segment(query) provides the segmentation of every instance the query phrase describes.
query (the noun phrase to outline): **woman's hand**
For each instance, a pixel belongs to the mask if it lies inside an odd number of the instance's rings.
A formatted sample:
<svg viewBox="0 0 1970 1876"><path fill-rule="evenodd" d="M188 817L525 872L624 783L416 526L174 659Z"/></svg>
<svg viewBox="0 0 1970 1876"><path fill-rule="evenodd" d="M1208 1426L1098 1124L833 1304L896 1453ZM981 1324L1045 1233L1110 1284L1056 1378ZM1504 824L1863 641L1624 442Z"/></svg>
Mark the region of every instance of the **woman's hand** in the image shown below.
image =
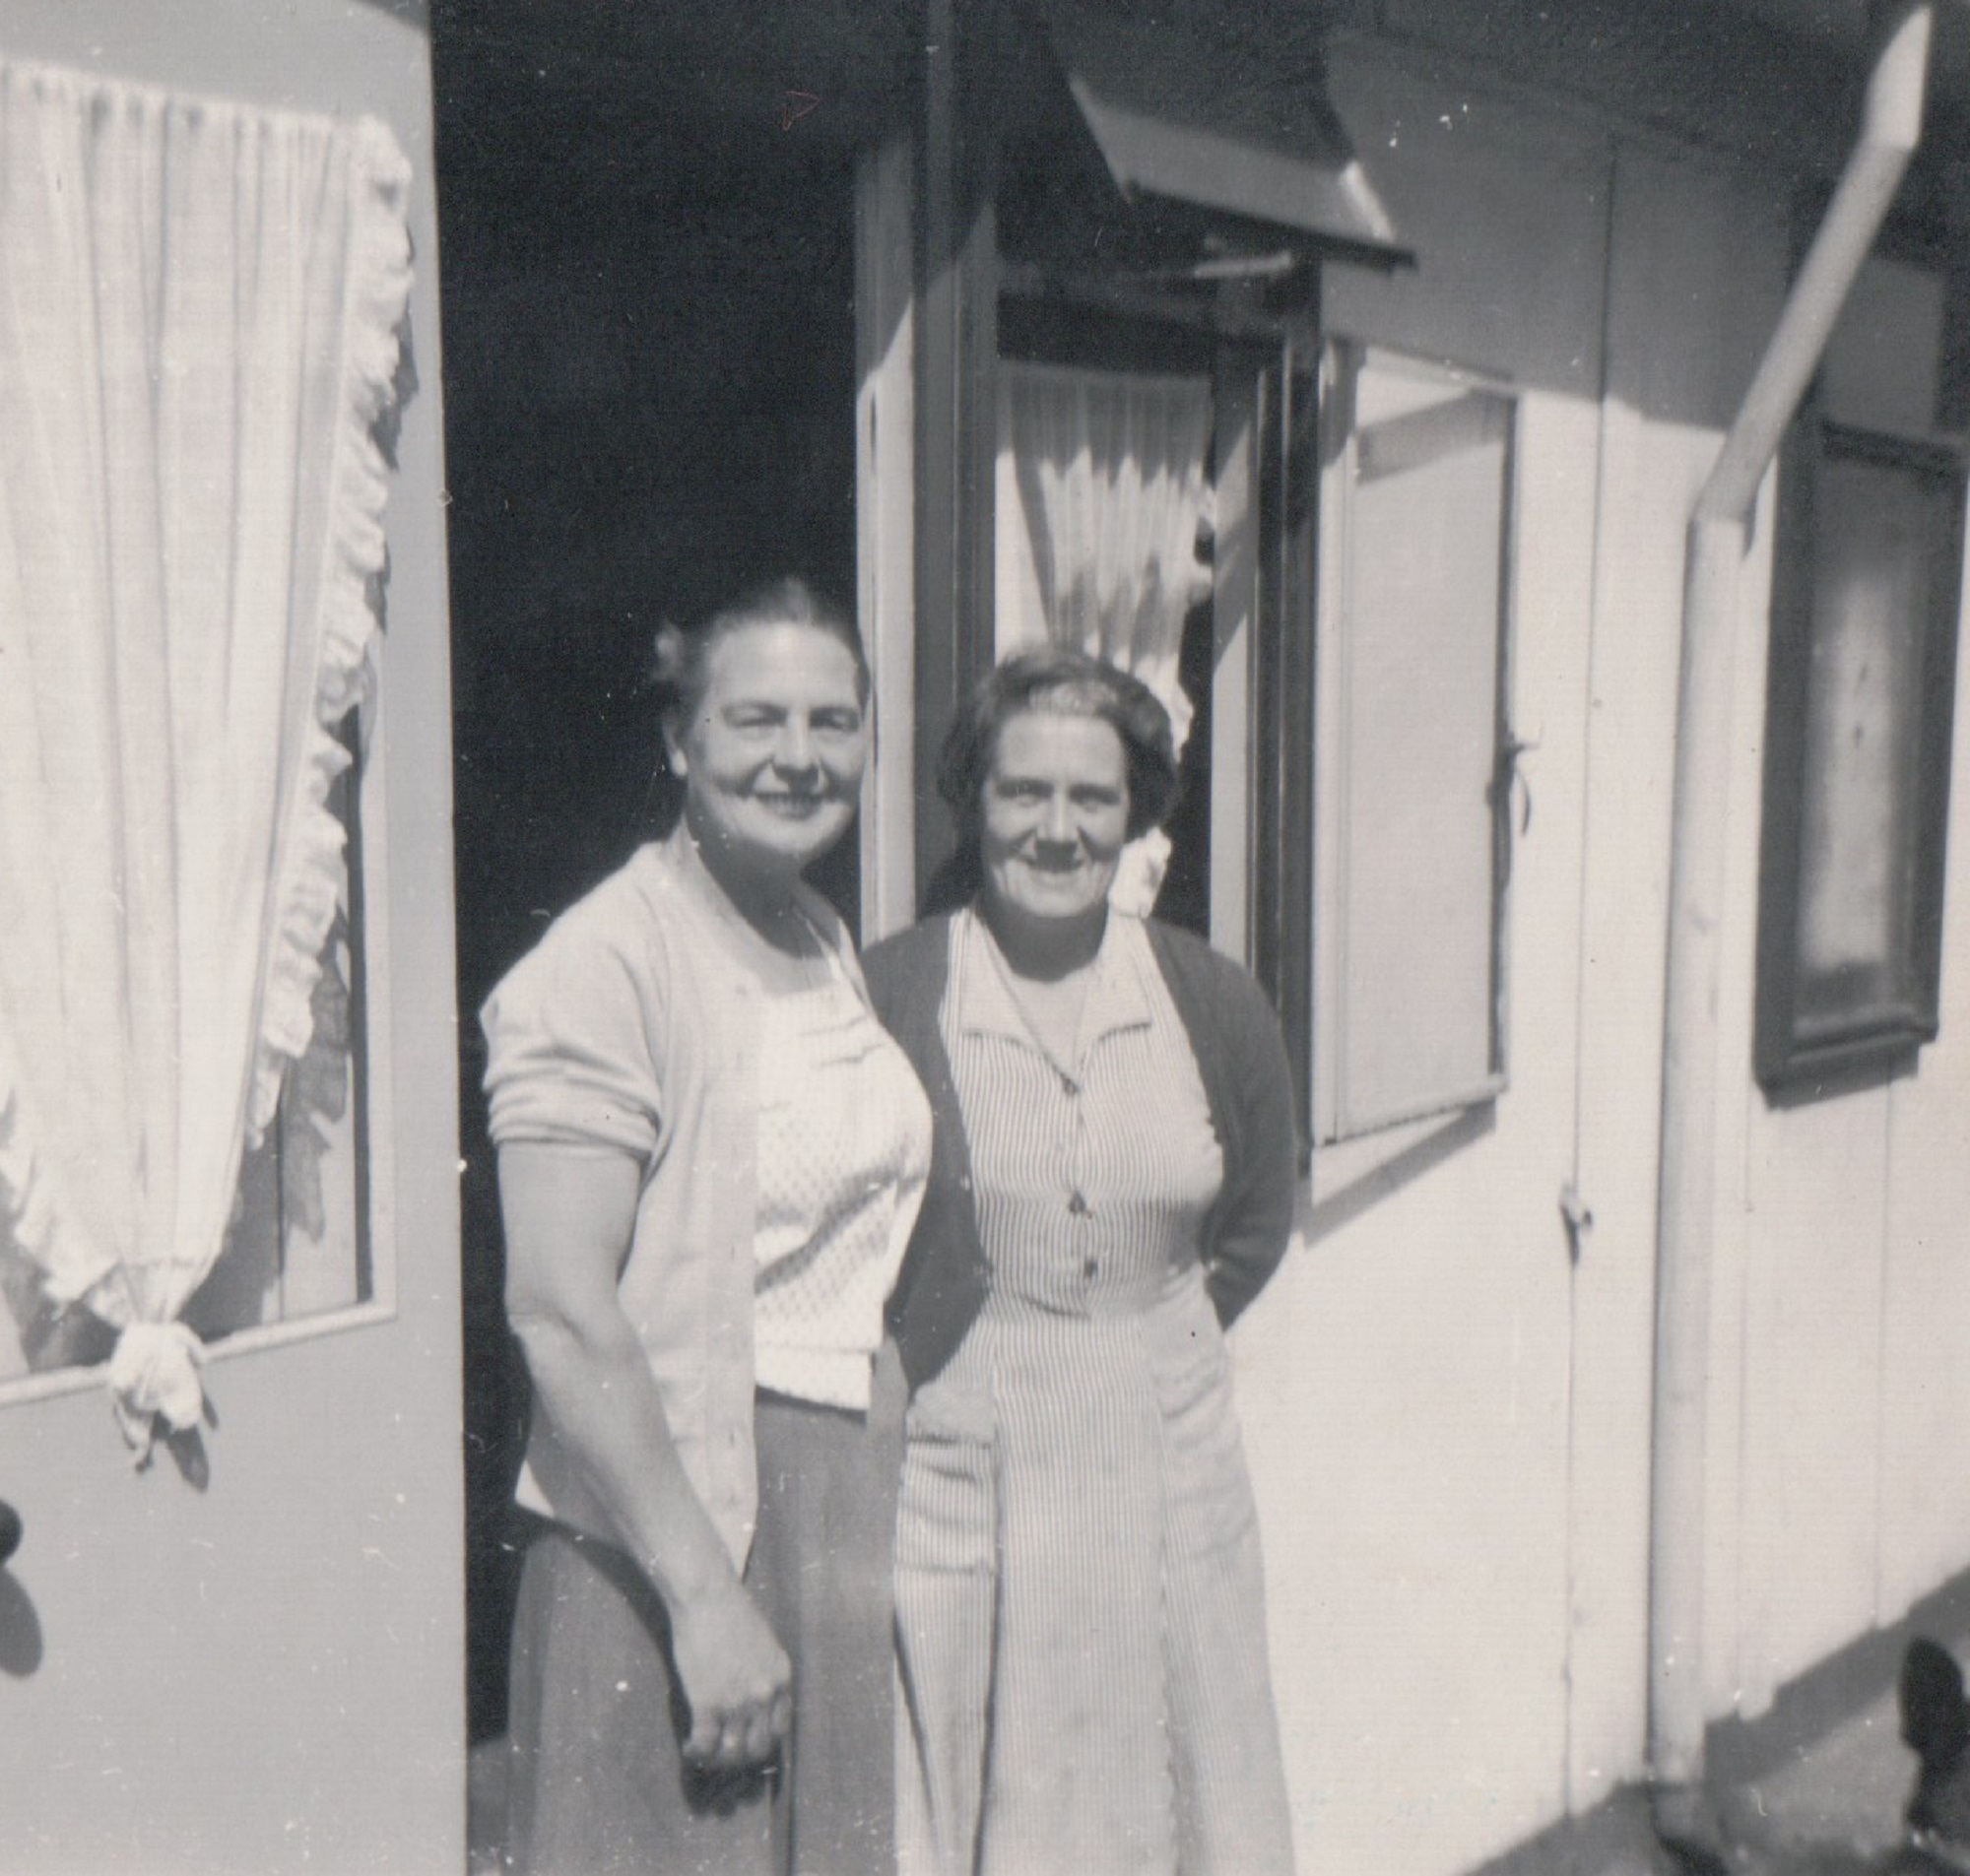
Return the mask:
<svg viewBox="0 0 1970 1876"><path fill-rule="evenodd" d="M499 1176L507 1251L507 1307L541 1404L617 1528L623 1548L637 1559L671 1615L673 1662L692 1718L686 1753L695 1763L729 1769L768 1761L790 1726L792 1704L789 1658L738 1579L717 1532L683 1469L646 1356L615 1289L634 1224L641 1169L629 1156L522 1142L499 1149Z"/></svg>
<svg viewBox="0 0 1970 1876"><path fill-rule="evenodd" d="M694 1763L726 1769L764 1763L772 1758L789 1731L792 1713L791 1667L786 1653L745 1588L727 1574L708 1591L671 1608L673 1658L690 1712L690 1731L684 1747L687 1758Z"/></svg>

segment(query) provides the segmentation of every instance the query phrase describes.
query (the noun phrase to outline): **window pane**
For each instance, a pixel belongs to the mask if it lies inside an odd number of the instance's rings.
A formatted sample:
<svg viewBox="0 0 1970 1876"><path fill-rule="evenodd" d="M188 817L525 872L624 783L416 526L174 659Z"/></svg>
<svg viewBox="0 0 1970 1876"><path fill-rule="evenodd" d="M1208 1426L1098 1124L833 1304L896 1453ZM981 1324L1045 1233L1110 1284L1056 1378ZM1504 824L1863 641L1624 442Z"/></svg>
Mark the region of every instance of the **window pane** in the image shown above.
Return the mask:
<svg viewBox="0 0 1970 1876"><path fill-rule="evenodd" d="M1337 730L1343 742L1333 812L1340 816L1340 903L1323 910L1338 955L1334 1063L1337 1130L1346 1132L1487 1092L1499 1065L1495 1020L1496 952L1495 802L1503 546L1509 467L1509 403L1457 384L1399 375L1367 366L1356 381L1353 470L1346 491L1345 593L1335 675L1343 690Z"/></svg>
<svg viewBox="0 0 1970 1876"><path fill-rule="evenodd" d="M1944 279L1931 270L1875 254L1863 265L1831 338L1820 369L1820 407L1836 422L1882 432L1923 438L1937 428L1945 320Z"/></svg>
<svg viewBox="0 0 1970 1876"><path fill-rule="evenodd" d="M1185 651L1208 626L1213 573L1206 557L1212 501L1208 480L1212 383L1201 375L1110 369L1005 358L1000 363L995 516L995 654L1002 659L1033 646L1067 645L1105 659L1142 679L1168 710L1179 755L1188 751L1195 702L1184 681ZM1207 876L1208 855L1192 851L1174 857L1171 832L1162 829L1129 845L1112 895L1127 910L1149 912L1173 872L1186 893Z"/></svg>
<svg viewBox="0 0 1970 1876"><path fill-rule="evenodd" d="M1892 1005L1913 994L1903 979L1914 918L1915 851L1909 832L1917 816L1924 649L1948 525L1946 493L1934 477L1894 462L1828 452L1816 478L1813 608L1806 702L1799 922L1799 1007L1803 1025L1854 1017L1857 1005Z"/></svg>

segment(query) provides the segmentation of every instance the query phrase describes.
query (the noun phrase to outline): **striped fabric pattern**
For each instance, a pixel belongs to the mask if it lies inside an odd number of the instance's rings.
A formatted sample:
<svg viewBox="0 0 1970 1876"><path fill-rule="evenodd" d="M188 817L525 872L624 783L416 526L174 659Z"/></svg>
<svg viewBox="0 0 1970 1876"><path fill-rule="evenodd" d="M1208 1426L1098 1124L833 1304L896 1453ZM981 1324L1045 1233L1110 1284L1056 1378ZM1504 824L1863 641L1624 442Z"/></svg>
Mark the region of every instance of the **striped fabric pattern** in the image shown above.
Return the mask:
<svg viewBox="0 0 1970 1876"><path fill-rule="evenodd" d="M1140 922L1112 916L1072 1062L1053 1062L1033 1038L988 932L968 913L952 922L950 982L941 1017L972 1157L973 1195L994 1279L987 1306L947 1369L919 1391L909 1416L897 1551L900 1714L897 1848L905 1873L1277 1871L1291 1867L1283 1780L1268 1679L1261 1559L1221 1337L1197 1260L1198 1240L1222 1173L1198 1068Z"/></svg>

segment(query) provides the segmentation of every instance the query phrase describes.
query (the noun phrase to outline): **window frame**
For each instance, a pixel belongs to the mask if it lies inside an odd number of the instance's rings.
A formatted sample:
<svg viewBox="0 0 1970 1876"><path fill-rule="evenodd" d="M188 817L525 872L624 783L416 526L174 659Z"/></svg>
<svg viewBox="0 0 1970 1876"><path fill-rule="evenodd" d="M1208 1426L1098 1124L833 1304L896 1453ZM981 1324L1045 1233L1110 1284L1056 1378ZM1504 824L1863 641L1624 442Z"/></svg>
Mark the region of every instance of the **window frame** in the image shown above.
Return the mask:
<svg viewBox="0 0 1970 1876"><path fill-rule="evenodd" d="M1755 1079L1773 1099L1805 1099L1854 1075L1907 1068L1939 1032L1942 918L1958 640L1961 630L1966 498L1970 500L1970 251L1960 235L1913 219L1897 218L1884 228L1872 258L1928 272L1939 281L1941 317L1935 367L1936 406L1927 428L1912 428L1887 411L1870 422L1843 409L1837 420L1827 408L1824 369L1806 395L1781 448L1767 655L1752 1050ZM1895 831L1910 870L1909 915L1896 954L1879 960L1899 994L1884 999L1854 992L1831 1016L1805 1008L1801 919L1807 885L1803 875L1810 677L1815 637L1816 512L1823 466L1831 459L1870 463L1928 480L1946 495L1937 569L1927 616L1917 623L1920 694L1912 727L1914 786Z"/></svg>
<svg viewBox="0 0 1970 1876"><path fill-rule="evenodd" d="M1257 539L1234 595L1214 581L1212 761L1209 809L1211 942L1248 965L1275 1003L1286 1043L1303 1137L1312 1099L1312 852L1315 622L1320 496L1321 267L1333 255L1384 270L1412 261L1354 164L1336 173L1366 222L1352 231L1266 220L1266 201L1241 192L1230 205L1122 191L1059 67L1018 57L1009 16L993 5L959 25L953 0L932 0L929 67L916 131L915 354L914 878L920 900L948 854L952 831L933 797L934 754L968 683L990 668L998 311L1006 300L1043 298L1202 331L1212 337L1217 473L1239 439Z"/></svg>
<svg viewBox="0 0 1970 1876"><path fill-rule="evenodd" d="M1970 485L1961 449L1833 422L1809 407L1796 422L1781 457L1768 657L1754 1037L1756 1079L1772 1095L1816 1091L1830 1077L1905 1066L1939 1032L1942 911L1966 491ZM1839 622L1821 617L1814 604L1817 491L1829 459L1870 463L1922 478L1945 493L1945 517L1926 618L1916 620L1919 701L1912 729L1914 785L1893 832L1910 879L1908 914L1901 941L1875 962L1893 985L1887 996L1869 994L1858 981L1832 1014L1809 1009L1801 919L1808 888L1804 841L1808 790L1808 721L1817 649Z"/></svg>

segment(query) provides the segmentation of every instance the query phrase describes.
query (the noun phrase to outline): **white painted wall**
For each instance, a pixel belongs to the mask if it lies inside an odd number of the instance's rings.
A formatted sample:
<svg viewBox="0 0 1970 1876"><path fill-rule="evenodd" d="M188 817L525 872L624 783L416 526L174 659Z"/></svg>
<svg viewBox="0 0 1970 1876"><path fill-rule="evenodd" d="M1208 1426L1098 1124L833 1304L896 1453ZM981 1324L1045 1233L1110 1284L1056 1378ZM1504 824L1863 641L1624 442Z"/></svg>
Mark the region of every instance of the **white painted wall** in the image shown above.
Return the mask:
<svg viewBox="0 0 1970 1876"><path fill-rule="evenodd" d="M1576 1350L1575 1700L1572 1789L1578 1807L1640 1773L1644 1751L1656 1195L1670 811L1686 519L1782 298L1786 242L1783 214L1752 175L1627 144L1617 158L1609 276L1608 376L1603 407L1604 468L1593 655L1579 1128L1582 1193L1597 1221L1580 1272ZM1740 634L1755 633L1758 663L1743 686L1761 698L1769 512L1762 512L1739 596ZM1756 777L1733 796L1734 828L1751 827L1751 855L1733 847L1745 883L1755 878ZM1730 1488L1736 1455L1712 1420L1712 1478ZM1750 970L1750 939L1728 946L1733 981Z"/></svg>
<svg viewBox="0 0 1970 1876"><path fill-rule="evenodd" d="M1418 53L1349 38L1332 51L1335 101L1421 264L1413 275L1329 274L1327 319L1334 332L1492 373L1521 390L1515 728L1540 745L1526 764L1536 814L1518 848L1510 910L1510 1086L1488 1116L1418 1125L1321 1155L1301 1244L1233 1340L1266 1543L1277 1682L1303 1870L1439 1873L1464 1869L1642 1773L1646 1715L1650 1430L1665 896L1685 521L1784 295L1789 179L1442 71ZM1752 971L1772 486L1766 485L1740 589L1711 1398L1706 1667L1711 1713L1757 1712L1775 1687L1970 1564L1970 678L1961 675L1941 1036L1910 1078L1780 1112L1750 1077ZM1571 1270L1557 1201L1572 1178L1595 1217Z"/></svg>
<svg viewBox="0 0 1970 1876"><path fill-rule="evenodd" d="M1959 669L1943 956L1941 1030L1910 1074L1873 1080L1802 1106L1772 1107L1750 1080L1751 979L1746 961L1755 922L1755 822L1740 816L1727 918L1739 968L1725 986L1728 1085L1738 1090L1720 1161L1719 1279L1713 1331L1708 1687L1712 1711L1761 1712L1776 1688L1876 1621L1890 1621L1970 1563L1970 1480L1958 1457L1970 1418L1970 833L1964 751L1970 737L1970 696ZM1732 799L1756 799L1762 708L1763 610L1746 620L1737 692L1739 758Z"/></svg>
<svg viewBox="0 0 1970 1876"><path fill-rule="evenodd" d="M1603 141L1370 58L1335 70L1336 96L1402 228L1423 254L1420 272L1388 280L1339 271L1329 277L1326 315L1332 331L1503 378L1520 389L1512 722L1537 747L1523 763L1535 810L1515 853L1507 941L1511 975L1510 1086L1491 1108L1415 1124L1320 1152L1303 1246L1235 1336L1242 1409L1268 1548L1268 1594L1301 1868L1312 1873L1465 1869L1528 1835L1566 1807L1572 1285L1559 1193L1572 1175L1589 617L1593 609L1598 405L1609 153Z"/></svg>

